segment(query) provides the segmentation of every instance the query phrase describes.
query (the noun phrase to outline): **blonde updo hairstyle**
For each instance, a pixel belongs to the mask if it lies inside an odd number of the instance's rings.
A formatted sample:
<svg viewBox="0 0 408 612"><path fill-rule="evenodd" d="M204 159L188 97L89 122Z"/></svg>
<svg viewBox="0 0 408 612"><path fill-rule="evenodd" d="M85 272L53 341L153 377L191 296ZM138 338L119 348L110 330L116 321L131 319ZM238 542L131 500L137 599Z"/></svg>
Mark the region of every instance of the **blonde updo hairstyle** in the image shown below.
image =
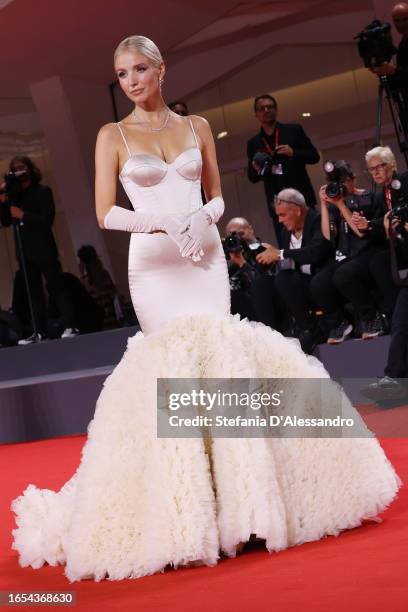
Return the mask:
<svg viewBox="0 0 408 612"><path fill-rule="evenodd" d="M114 52L114 62L121 53L128 51L135 51L143 55L157 68L164 62L160 51L154 42L150 39L144 36L138 35L132 35L121 41Z"/></svg>

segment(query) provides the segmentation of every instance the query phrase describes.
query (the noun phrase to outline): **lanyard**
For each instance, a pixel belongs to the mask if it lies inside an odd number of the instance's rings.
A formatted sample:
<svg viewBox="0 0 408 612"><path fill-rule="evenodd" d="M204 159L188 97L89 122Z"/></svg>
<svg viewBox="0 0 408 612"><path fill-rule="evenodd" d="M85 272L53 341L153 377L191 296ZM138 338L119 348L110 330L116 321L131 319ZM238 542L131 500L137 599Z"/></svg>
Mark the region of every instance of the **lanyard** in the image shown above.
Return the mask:
<svg viewBox="0 0 408 612"><path fill-rule="evenodd" d="M274 149L273 151L269 143L265 137L262 138L265 147L267 151L270 155L274 155ZM279 139L279 129L277 126L275 129L275 150L278 145Z"/></svg>
<svg viewBox="0 0 408 612"><path fill-rule="evenodd" d="M385 190L385 194L386 202L388 210L390 210L392 207L391 192L389 188L386 188Z"/></svg>

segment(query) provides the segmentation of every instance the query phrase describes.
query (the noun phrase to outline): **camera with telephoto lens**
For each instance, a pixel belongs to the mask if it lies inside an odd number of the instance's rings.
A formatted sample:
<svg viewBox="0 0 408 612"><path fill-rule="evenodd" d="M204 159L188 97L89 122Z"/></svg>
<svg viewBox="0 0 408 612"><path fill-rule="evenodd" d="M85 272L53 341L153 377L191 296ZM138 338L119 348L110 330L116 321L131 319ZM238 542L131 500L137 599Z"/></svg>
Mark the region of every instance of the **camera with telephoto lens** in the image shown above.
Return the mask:
<svg viewBox="0 0 408 612"><path fill-rule="evenodd" d="M256 260L256 256L260 253L265 250L265 247L259 242L248 243L239 233L235 231L223 239L223 246L225 254L228 260L230 253L237 253L241 252L247 262L254 268L260 266Z"/></svg>
<svg viewBox="0 0 408 612"><path fill-rule="evenodd" d="M391 33L391 27L389 23L375 19L353 38L357 41L359 55L363 60L365 67L369 68L378 67L385 63L389 63L393 55L396 51L393 44Z"/></svg>
<svg viewBox="0 0 408 612"><path fill-rule="evenodd" d="M339 160L337 161L328 161L324 164L324 168L326 175L327 184L325 188L326 195L330 198L335 199L342 197L346 197L348 192L344 182L349 178L354 178L354 174L350 165L344 160Z"/></svg>

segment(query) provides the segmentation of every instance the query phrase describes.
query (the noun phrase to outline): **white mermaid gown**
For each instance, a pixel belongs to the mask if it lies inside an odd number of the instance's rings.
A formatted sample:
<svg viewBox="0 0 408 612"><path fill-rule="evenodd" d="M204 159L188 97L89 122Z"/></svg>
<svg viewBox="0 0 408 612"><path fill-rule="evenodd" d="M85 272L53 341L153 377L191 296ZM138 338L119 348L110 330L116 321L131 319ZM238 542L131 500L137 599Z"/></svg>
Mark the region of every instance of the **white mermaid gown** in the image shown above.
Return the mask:
<svg viewBox="0 0 408 612"><path fill-rule="evenodd" d="M249 439L213 439L210 452L201 438L192 439L156 438L156 377L190 378L253 377L325 378L329 376L319 361L304 354L296 340L290 340L260 323L251 323L229 314L229 287L226 263L218 231L214 224L209 228L201 263L182 258L172 240L165 233L132 234L129 255L129 279L133 303L143 331L129 340L125 355L106 381L99 397L78 470L59 492L38 489L31 484L12 504L16 517L13 548L19 552L20 565L38 568L45 564L65 564L65 573L70 582L91 576L96 580L134 578L158 572L168 565L178 566L197 561L212 565L216 564L221 552L234 557L236 546L254 535L265 540L268 551L277 551L360 525L363 519L373 517L386 508L395 496L401 482L377 441L373 438ZM188 213L202 206L200 190L201 156L198 145L183 152L169 165L155 156L131 154L119 177L135 209Z"/></svg>

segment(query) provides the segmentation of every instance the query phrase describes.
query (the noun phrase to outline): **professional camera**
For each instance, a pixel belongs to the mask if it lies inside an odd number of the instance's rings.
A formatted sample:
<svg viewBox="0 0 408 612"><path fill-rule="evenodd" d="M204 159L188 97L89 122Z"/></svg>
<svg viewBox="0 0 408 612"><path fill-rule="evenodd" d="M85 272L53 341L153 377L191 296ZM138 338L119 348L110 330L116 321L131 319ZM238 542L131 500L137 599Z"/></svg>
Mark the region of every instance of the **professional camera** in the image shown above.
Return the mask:
<svg viewBox="0 0 408 612"><path fill-rule="evenodd" d="M404 224L408 222L408 198L401 193L401 194L398 198L398 204L392 208L391 212L393 219L398 219L399 223L397 229L398 231L400 225L402 229L401 233L405 236L406 232L404 228ZM401 182L398 178L394 178L391 183L391 189L395 192L400 192L402 186Z"/></svg>
<svg viewBox="0 0 408 612"><path fill-rule="evenodd" d="M0 193L7 196L7 201L0 204L0 226L7 227L12 224L12 218L10 212L10 205L12 204L18 206L22 192L22 182L27 175L27 171L20 171L16 172L10 172L4 175L4 184L0 190Z"/></svg>
<svg viewBox="0 0 408 612"><path fill-rule="evenodd" d="M18 204L22 193L22 183L26 178L28 173L24 170L20 171L14 172L8 172L4 177L5 182L5 186L3 191L7 194L8 199L14 204Z"/></svg>
<svg viewBox="0 0 408 612"><path fill-rule="evenodd" d="M347 178L354 178L354 174L350 165L344 160L340 160L338 161L328 161L324 164L324 168L326 175L327 184L325 190L326 194L329 198L336 199L347 196L347 189L344 183Z"/></svg>
<svg viewBox="0 0 408 612"><path fill-rule="evenodd" d="M230 253L240 253L243 249L243 243L246 242L238 233L236 230L222 240L223 244L224 252L228 260Z"/></svg>
<svg viewBox="0 0 408 612"><path fill-rule="evenodd" d="M359 54L363 60L365 67L369 68L378 67L389 62L396 51L393 44L391 33L391 27L389 23L383 23L377 19L375 19L359 33L354 38L357 42Z"/></svg>
<svg viewBox="0 0 408 612"><path fill-rule="evenodd" d="M266 174L270 174L272 171L272 167L276 162L276 156L263 152L259 151L254 156L253 160L261 169L259 173L261 177Z"/></svg>
<svg viewBox="0 0 408 612"><path fill-rule="evenodd" d="M396 284L400 286L408 286L408 233L404 226L408 221L408 196L404 196L401 191L401 195L397 200L397 205L391 208L390 218L390 222L393 226L394 230L389 232L389 241L391 261L391 270L393 279ZM399 192L402 187L401 181L397 178L393 178L391 185L391 189L395 192ZM398 223L394 227L393 220L397 219Z"/></svg>
<svg viewBox="0 0 408 612"><path fill-rule="evenodd" d="M408 223L408 204L406 203L393 208L392 215L394 219L399 219L395 229L397 236L400 240L407 240L407 231L405 228L405 224Z"/></svg>
<svg viewBox="0 0 408 612"><path fill-rule="evenodd" d="M223 240L224 253L229 260L229 253L242 253L246 261L254 268L261 266L256 261L256 256L260 253L265 250L261 243L257 241L252 243L249 243L236 232L233 232Z"/></svg>
<svg viewBox="0 0 408 612"><path fill-rule="evenodd" d="M408 221L408 203L405 203L394 207L392 212L394 217L399 219L398 220L402 223L407 223Z"/></svg>

